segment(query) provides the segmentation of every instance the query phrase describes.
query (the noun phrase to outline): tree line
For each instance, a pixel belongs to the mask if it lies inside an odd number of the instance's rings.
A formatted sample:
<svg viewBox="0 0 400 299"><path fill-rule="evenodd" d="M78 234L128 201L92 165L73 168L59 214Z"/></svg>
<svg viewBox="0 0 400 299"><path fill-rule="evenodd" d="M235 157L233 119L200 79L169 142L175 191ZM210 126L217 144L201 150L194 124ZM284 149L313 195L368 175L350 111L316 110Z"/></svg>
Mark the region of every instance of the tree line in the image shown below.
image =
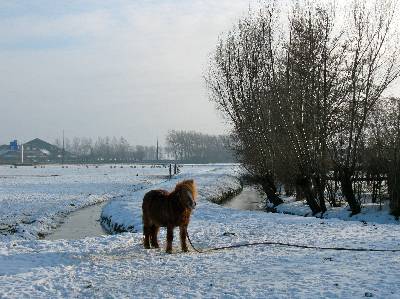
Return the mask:
<svg viewBox="0 0 400 299"><path fill-rule="evenodd" d="M177 131L173 130L167 134L165 147L159 146L157 155L157 146L132 145L123 137L99 137L94 142L92 138L81 137L65 138L64 143L64 148L66 152L66 160L73 162L93 162L97 163L106 162L123 162L146 161L167 160L174 160L180 163L220 163L233 162L234 158L232 152L229 148L230 140L228 136L221 135L217 136L204 134L192 131ZM62 140L56 139L54 144L60 148L63 147Z"/></svg>
<svg viewBox="0 0 400 299"><path fill-rule="evenodd" d="M262 186L270 202L276 206L283 202L276 190L281 183L288 194L295 192L304 198L314 214L326 211L326 199L333 203L340 192L347 202L353 214L361 212L361 200L357 194L371 184L385 189L391 200L392 213L400 216L400 102L398 98L384 96L384 92L400 75L398 30L394 21L396 17L396 2L388 0L370 1L355 0L340 9L333 3L294 1L288 13L275 2L266 4L241 19L234 28L221 37L209 65L206 81L211 97L232 125L235 151L240 161Z"/></svg>
<svg viewBox="0 0 400 299"><path fill-rule="evenodd" d="M185 163L221 163L234 162L234 158L233 153L230 149L231 137L224 135L210 135L192 131L185 131L183 130L179 131L173 130L168 133L166 139L167 145L166 150L173 159Z"/></svg>
<svg viewBox="0 0 400 299"><path fill-rule="evenodd" d="M118 138L116 137L98 137L98 139L94 141L90 138L82 137L74 137L71 139L65 137L64 146L66 153L66 158L71 161L76 162L94 162L98 163L105 162L127 162L151 160L153 161L157 159L157 150L156 146L130 145L128 141L123 137ZM54 143L60 148L63 148L62 140L56 139ZM159 158L162 158L162 149L159 147Z"/></svg>

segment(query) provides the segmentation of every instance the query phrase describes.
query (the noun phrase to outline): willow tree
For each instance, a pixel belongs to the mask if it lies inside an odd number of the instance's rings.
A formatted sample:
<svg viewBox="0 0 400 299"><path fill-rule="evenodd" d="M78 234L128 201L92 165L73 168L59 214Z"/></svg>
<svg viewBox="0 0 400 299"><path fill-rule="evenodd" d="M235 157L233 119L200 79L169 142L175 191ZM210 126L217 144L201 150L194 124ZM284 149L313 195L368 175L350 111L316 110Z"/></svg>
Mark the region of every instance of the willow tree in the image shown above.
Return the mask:
<svg viewBox="0 0 400 299"><path fill-rule="evenodd" d="M389 85L399 76L398 39L396 35L397 28L394 22L396 7L394 1L386 0L377 1L372 4L366 1L356 1L352 2L352 9L348 16L345 29L345 35L343 36L344 62L341 68L342 78L340 99L342 103L338 113L339 117L336 121L337 133L330 140L331 156L339 173L342 191L350 207L353 215L359 213L361 209L361 203L355 198L352 182L361 158L361 151L365 136L366 122L368 116Z"/></svg>
<svg viewBox="0 0 400 299"><path fill-rule="evenodd" d="M274 51L277 46L277 31L274 27L276 15L275 7L269 6L255 14L251 14L241 20L236 27L220 40L210 65L206 80L212 99L227 118L234 128L234 134L238 139L236 150L245 167L258 179L269 199L274 205L280 204L282 201L276 193L276 187L275 164L281 156L276 147L277 140L276 131L279 125L276 121L277 114L275 91L276 80Z"/></svg>
<svg viewBox="0 0 400 299"><path fill-rule="evenodd" d="M377 0L375 10L367 6L366 1L355 0L349 13L349 22L340 22L340 18L335 15L335 6L325 6L320 3L295 2L287 23L280 22L280 13L272 6L268 5L240 20L237 26L220 40L210 64L207 82L213 100L231 123L239 145L237 151L244 164L261 182L271 201L282 202L276 199L276 182L295 182L305 196L307 202L314 214L326 211L324 194L326 181L332 169L339 174L342 191L354 215L360 211L360 204L355 198L352 185L360 157L360 148L363 143L366 119L386 88L399 76L399 65L397 59L397 46L392 44L394 9L393 3L388 0Z"/></svg>
<svg viewBox="0 0 400 299"><path fill-rule="evenodd" d="M279 102L280 116L289 143L287 145L293 153L294 160L296 181L306 198L308 204L314 213L326 211L324 191L329 166L327 141L334 130L336 111L339 104L339 96L338 83L340 79L339 67L343 62L343 49L340 43L341 32L333 34L334 22L334 12L332 8L315 5L309 5L302 7L297 3L289 19L289 36L284 45L286 50L284 60L284 69Z"/></svg>
<svg viewBox="0 0 400 299"><path fill-rule="evenodd" d="M213 59L207 81L213 99L232 123L240 146L239 153L245 166L260 179L263 187L271 201L275 198L276 188L275 183L276 179L284 183L295 183L300 186L313 213L325 212L324 187L327 152L326 141L329 128L327 119L333 96L332 83L335 79L335 73L328 73L327 69L337 64L332 54L334 45L331 40L332 19L327 10L310 7L292 14L290 21L290 37L287 41L281 36L285 33L276 28L276 10L269 5L259 12L240 21L237 27L221 40Z"/></svg>

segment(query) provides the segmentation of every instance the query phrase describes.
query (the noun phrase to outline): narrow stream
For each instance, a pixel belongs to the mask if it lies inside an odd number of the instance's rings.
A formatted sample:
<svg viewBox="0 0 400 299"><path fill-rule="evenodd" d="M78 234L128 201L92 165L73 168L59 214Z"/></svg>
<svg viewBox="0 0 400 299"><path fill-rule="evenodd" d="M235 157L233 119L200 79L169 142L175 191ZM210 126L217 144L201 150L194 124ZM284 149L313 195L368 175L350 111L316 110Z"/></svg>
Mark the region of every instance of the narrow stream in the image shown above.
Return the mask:
<svg viewBox="0 0 400 299"><path fill-rule="evenodd" d="M67 216L62 224L44 238L48 240L57 240L61 239L74 240L89 237L95 237L108 234L103 229L99 221L102 209L107 202L102 203L87 207L76 211ZM245 186L240 194L236 196L232 199L224 203L223 206L236 209L245 210L263 210L265 194L254 186Z"/></svg>
<svg viewBox="0 0 400 299"><path fill-rule="evenodd" d="M223 206L236 209L245 210L264 210L265 193L258 189L254 186L244 186L243 191L238 195L223 204Z"/></svg>
<svg viewBox="0 0 400 299"><path fill-rule="evenodd" d="M81 209L74 212L69 215L65 218L65 222L63 223L50 234L45 237L45 239L50 240L66 239L70 240L81 239L87 237L95 237L104 235L108 234L102 229L99 219L101 214L102 209L107 202L102 203L98 204Z"/></svg>

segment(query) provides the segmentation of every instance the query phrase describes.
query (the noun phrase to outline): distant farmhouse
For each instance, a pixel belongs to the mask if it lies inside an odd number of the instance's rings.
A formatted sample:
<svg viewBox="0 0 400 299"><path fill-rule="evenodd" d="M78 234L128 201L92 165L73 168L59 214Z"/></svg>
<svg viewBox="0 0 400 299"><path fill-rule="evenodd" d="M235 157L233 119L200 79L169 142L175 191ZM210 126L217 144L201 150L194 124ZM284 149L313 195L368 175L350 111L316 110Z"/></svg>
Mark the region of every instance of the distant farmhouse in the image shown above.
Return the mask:
<svg viewBox="0 0 400 299"><path fill-rule="evenodd" d="M9 145L0 145L0 164L16 164L22 162L22 151L23 153L23 162L26 163L36 164L37 163L58 163L62 161L63 157L63 150L54 145L51 144L38 138L37 138L23 144L23 146L18 144L16 140L11 141ZM64 152L64 159L70 159L71 157L70 153Z"/></svg>

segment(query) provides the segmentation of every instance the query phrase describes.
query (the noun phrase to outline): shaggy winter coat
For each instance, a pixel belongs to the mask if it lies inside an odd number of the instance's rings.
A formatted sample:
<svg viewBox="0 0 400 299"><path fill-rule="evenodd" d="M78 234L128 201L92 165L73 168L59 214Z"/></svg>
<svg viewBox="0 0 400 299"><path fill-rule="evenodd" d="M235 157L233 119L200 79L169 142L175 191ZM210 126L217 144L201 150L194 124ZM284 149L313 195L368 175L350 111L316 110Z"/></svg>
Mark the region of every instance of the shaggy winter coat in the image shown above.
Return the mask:
<svg viewBox="0 0 400 299"><path fill-rule="evenodd" d="M180 231L180 238L182 251L188 251L186 242L187 234L187 229L190 219L191 213L195 206L197 193L195 184L193 180L186 180L176 185L175 190L169 193L167 190L153 190L146 193L143 199L142 209L143 217L144 247L150 249L150 245L155 248L159 248L158 240L157 238L160 227L167 227L167 243L166 252L172 253L173 229L179 225Z"/></svg>

